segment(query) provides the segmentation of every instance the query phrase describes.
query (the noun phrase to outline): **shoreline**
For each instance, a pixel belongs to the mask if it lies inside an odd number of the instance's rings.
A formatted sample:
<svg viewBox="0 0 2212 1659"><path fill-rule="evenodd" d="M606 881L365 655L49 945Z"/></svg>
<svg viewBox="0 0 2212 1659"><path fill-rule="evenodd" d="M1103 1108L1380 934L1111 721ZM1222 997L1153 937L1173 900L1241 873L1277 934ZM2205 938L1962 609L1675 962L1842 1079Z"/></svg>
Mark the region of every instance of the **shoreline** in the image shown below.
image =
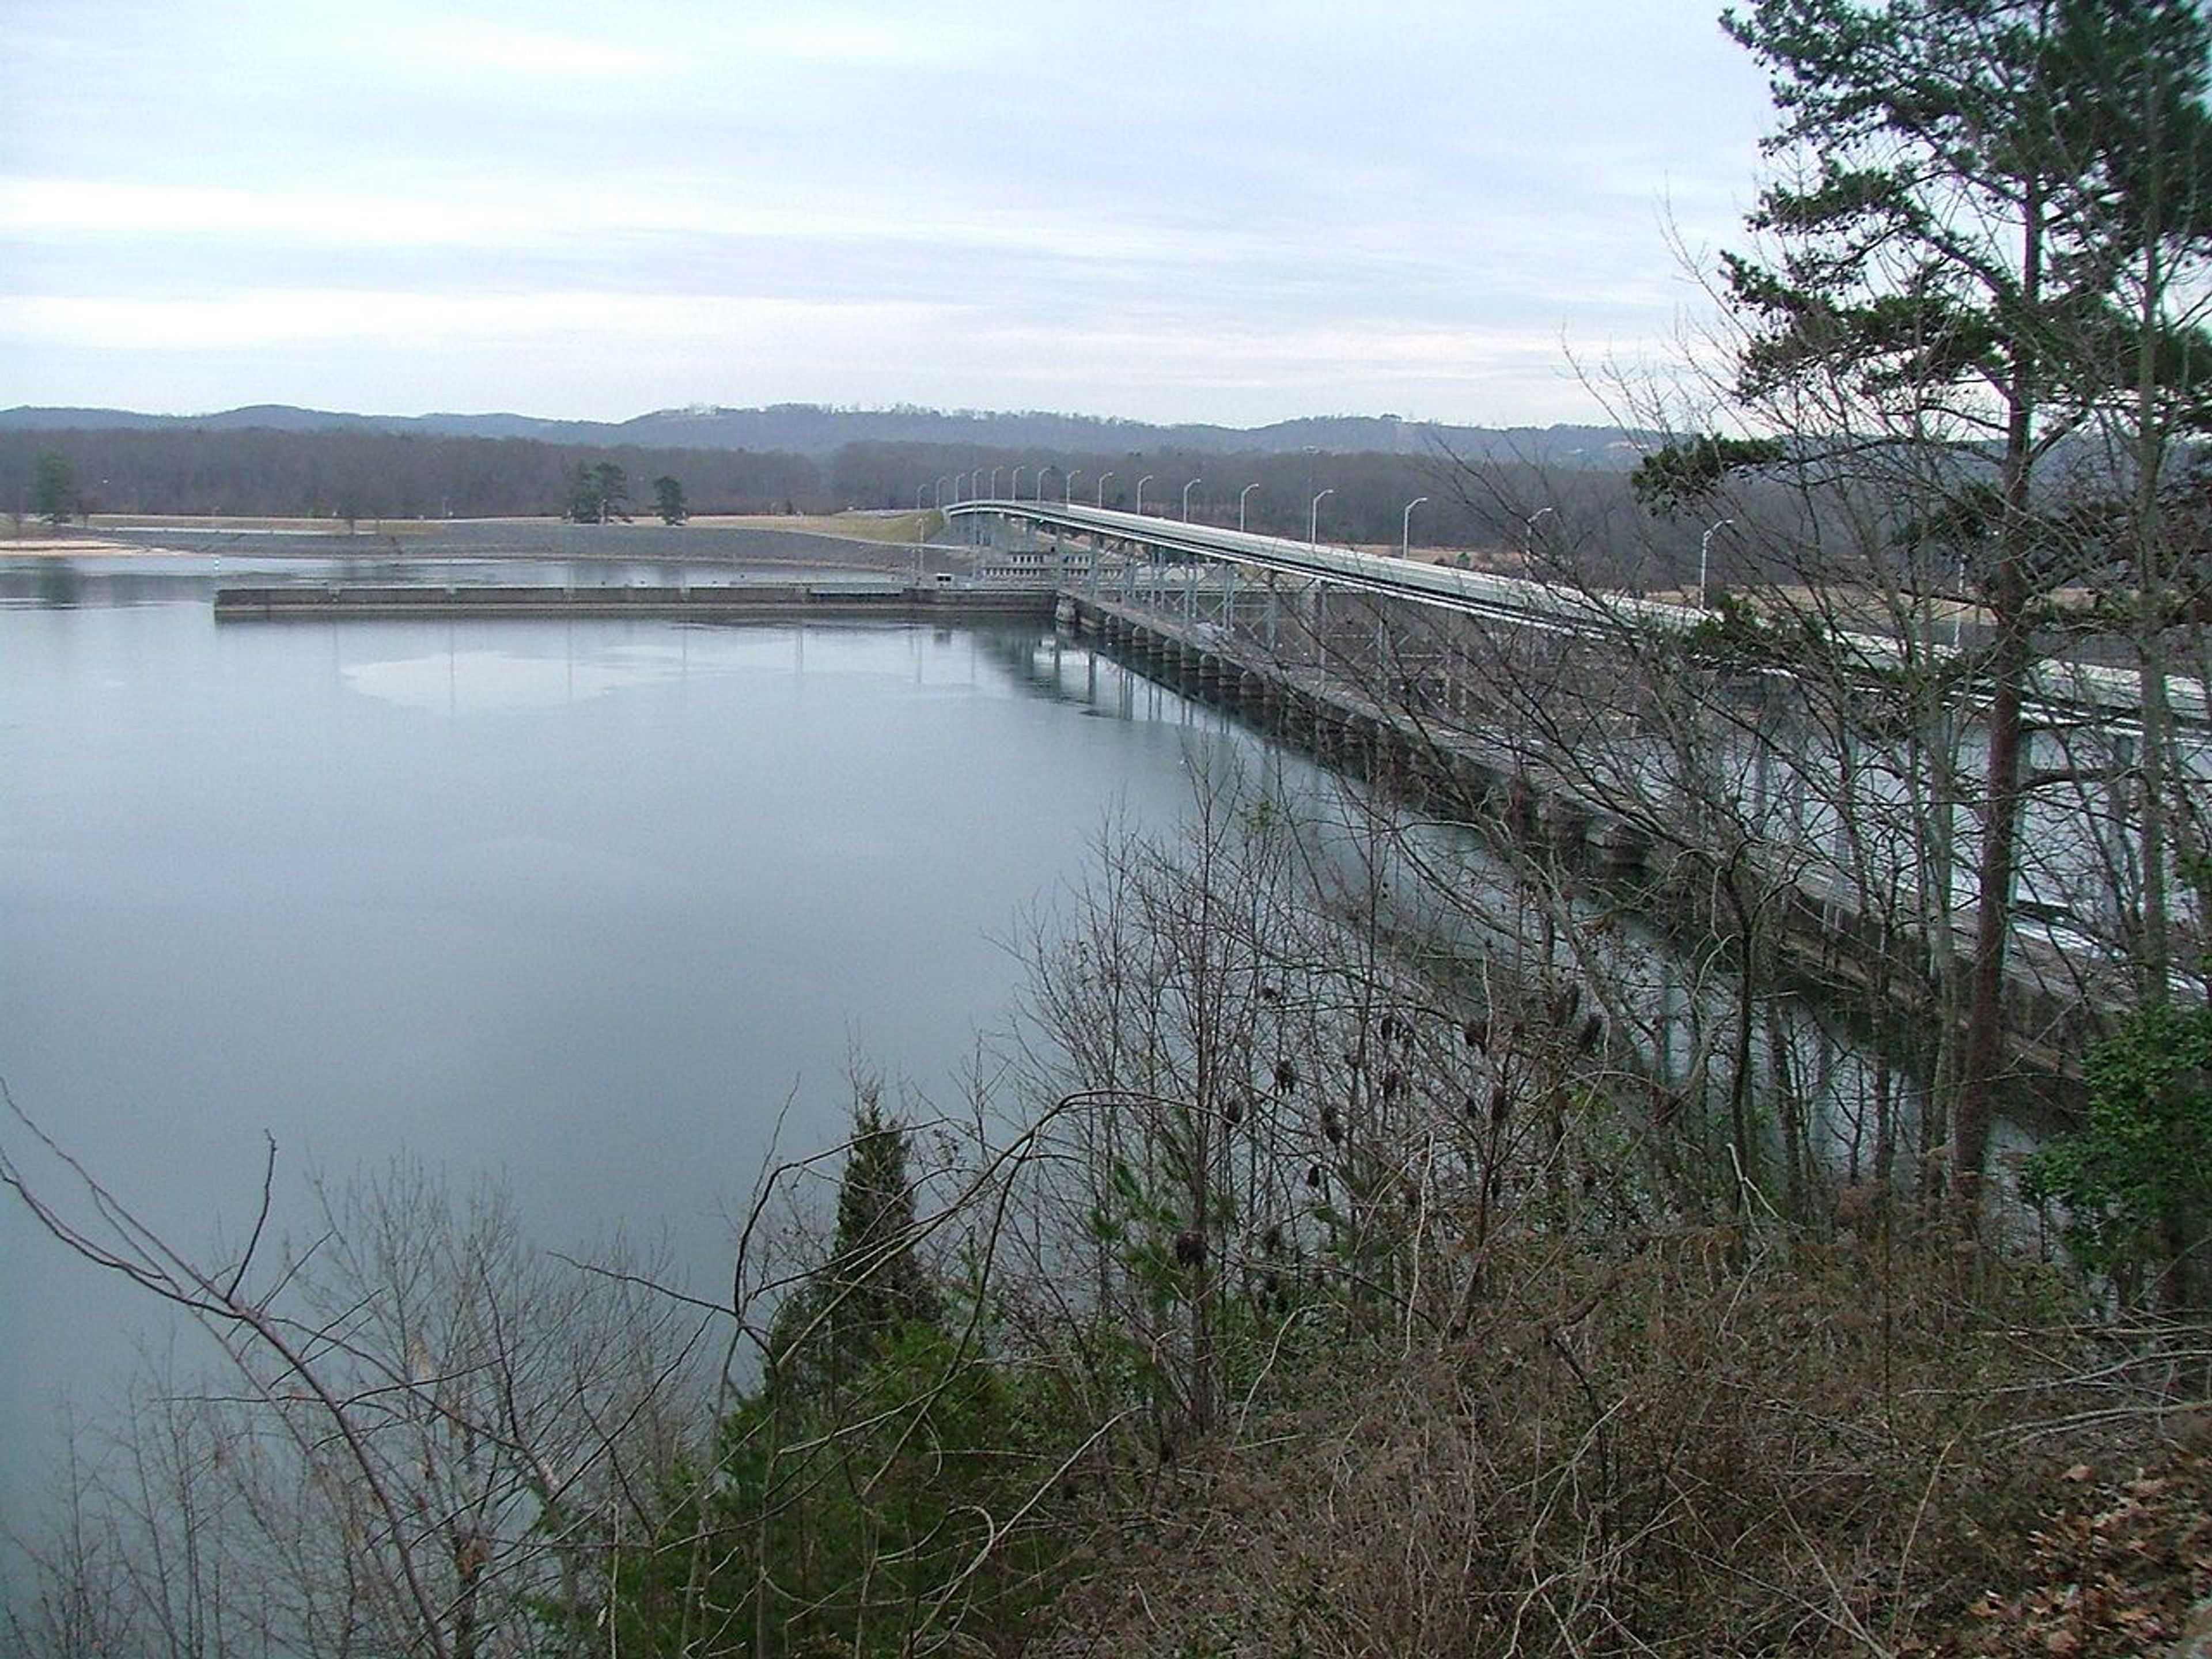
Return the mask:
<svg viewBox="0 0 2212 1659"><path fill-rule="evenodd" d="M822 522L766 518L695 520L689 525L580 525L545 519L416 520L373 532L285 520L149 519L0 537L0 558L93 557L155 554L188 557L219 557L235 553L270 559L359 559L433 562L457 559L571 559L632 562L714 562L730 559L737 544L801 542L847 550L852 556L903 567L921 550L939 554L954 551L951 544L843 532Z"/></svg>

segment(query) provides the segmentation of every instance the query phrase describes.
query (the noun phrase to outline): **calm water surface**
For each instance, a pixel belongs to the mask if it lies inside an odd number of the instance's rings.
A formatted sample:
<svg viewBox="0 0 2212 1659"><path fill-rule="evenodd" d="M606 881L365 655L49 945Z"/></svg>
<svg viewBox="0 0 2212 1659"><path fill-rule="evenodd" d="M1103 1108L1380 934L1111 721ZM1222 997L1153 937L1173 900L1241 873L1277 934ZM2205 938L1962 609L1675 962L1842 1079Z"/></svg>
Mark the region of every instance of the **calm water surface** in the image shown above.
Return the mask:
<svg viewBox="0 0 2212 1659"><path fill-rule="evenodd" d="M455 1176L501 1176L540 1243L584 1249L617 1226L668 1238L696 1287L725 1283L730 1231L787 1102L786 1146L819 1146L840 1130L851 1054L948 1102L978 1052L977 1032L1002 1028L1021 969L1006 945L1021 913L1083 873L1109 812L1164 823L1187 805L1188 768L1249 741L1178 698L1035 629L951 629L891 623L719 628L639 620L213 624L205 566L92 561L0 570L0 1071L18 1103L177 1241L198 1250L251 1223L265 1130L289 1170L349 1170L404 1148ZM89 1410L130 1360L131 1331L159 1324L143 1301L49 1243L12 1201L0 1206L0 1492L13 1519L34 1506L64 1393Z"/></svg>

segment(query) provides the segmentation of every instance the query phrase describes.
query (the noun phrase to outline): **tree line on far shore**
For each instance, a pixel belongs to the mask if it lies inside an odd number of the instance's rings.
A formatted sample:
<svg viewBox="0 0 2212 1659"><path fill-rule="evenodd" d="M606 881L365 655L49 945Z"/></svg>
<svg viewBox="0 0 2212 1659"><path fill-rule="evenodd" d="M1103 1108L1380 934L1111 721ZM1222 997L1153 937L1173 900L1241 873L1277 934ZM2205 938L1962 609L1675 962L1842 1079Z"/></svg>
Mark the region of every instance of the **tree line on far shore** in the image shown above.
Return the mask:
<svg viewBox="0 0 2212 1659"><path fill-rule="evenodd" d="M377 432L174 429L71 428L0 431L0 507L15 518L125 514L247 514L349 520L569 515L575 502L575 473L611 468L624 479L682 480L688 511L723 514L816 511L823 501L821 468L798 455L635 448L590 449L519 440L429 437Z"/></svg>
<svg viewBox="0 0 2212 1659"><path fill-rule="evenodd" d="M1299 451L1230 457L1171 450L1055 455L953 444L854 442L821 459L789 453L573 446L521 440L341 430L89 428L0 430L0 508L17 519L126 514L246 514L352 520L546 515L597 522L601 478L625 481L607 517L634 510L627 481L678 481L684 515L913 510L977 495L1079 502L1182 518L1224 526L1344 544L1522 552L1557 526L1529 525L1512 503L1529 495L1577 501L1580 524L1625 520L1635 512L1624 471L1507 464L1487 471L1520 481L1512 488L1469 492L1466 470L1449 455ZM1686 569L1696 550L1690 536L1667 562Z"/></svg>

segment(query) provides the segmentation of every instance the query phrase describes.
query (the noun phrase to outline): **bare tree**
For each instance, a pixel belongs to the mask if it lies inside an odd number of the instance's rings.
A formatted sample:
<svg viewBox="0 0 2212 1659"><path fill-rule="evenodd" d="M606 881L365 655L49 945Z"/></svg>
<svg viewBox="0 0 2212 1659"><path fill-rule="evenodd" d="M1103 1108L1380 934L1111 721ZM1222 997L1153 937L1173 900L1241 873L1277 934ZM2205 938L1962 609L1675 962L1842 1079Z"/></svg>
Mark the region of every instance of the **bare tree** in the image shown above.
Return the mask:
<svg viewBox="0 0 2212 1659"><path fill-rule="evenodd" d="M399 1650L463 1658L512 1646L541 1601L575 1598L602 1567L611 1535L650 1513L660 1483L702 1418L696 1358L705 1319L648 1288L651 1262L587 1273L529 1250L505 1200L487 1188L459 1200L419 1167L401 1161L374 1177L313 1184L311 1236L284 1247L266 1236L276 1206L274 1148L264 1172L262 1213L243 1251L232 1261L195 1257L155 1231L17 1112L16 1126L44 1156L48 1176L34 1178L15 1150L0 1156L0 1177L61 1243L183 1310L217 1340L230 1372L228 1384L164 1383L122 1428L117 1463L80 1468L70 1521L56 1544L35 1552L43 1613L32 1636L48 1651L76 1651L89 1620L108 1621L179 1654L269 1646L304 1654Z"/></svg>

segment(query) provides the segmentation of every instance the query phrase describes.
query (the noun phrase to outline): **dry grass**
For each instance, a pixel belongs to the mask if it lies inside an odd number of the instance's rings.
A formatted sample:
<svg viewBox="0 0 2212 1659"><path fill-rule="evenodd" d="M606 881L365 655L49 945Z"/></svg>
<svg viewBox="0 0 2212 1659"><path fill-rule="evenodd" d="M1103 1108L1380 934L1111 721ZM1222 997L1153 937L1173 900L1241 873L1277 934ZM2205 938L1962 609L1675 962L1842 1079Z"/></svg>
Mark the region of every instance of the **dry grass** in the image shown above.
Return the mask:
<svg viewBox="0 0 2212 1659"><path fill-rule="evenodd" d="M833 514L694 515L688 522L702 526L744 527L794 532L910 546L942 532L943 516L933 508L917 512L876 513L843 513Z"/></svg>
<svg viewBox="0 0 2212 1659"><path fill-rule="evenodd" d="M2130 1596L2114 1577L2111 1621L2085 1624L2056 1650L2002 1644L2022 1617L2068 1599L2045 1589L2036 1541L2082 1488L2086 1458L2124 1475L2160 1453L2153 1413L2071 1422L2094 1340L2054 1324L2041 1283L1928 1237L1876 1258L1872 1245L1764 1247L1708 1229L1606 1259L1531 1250L1504 1268L1464 1340L1424 1355L1338 1350L1241 1436L1161 1474L1103 1520L1098 1570L1059 1607L1049 1653L1182 1656L1580 1655L2127 1653L2212 1585L2207 1527L2138 1525L2160 1538L2165 1589ZM2201 1465L2197 1474L2135 1492L2202 1492ZM2147 1552L2106 1551L2109 1577Z"/></svg>

